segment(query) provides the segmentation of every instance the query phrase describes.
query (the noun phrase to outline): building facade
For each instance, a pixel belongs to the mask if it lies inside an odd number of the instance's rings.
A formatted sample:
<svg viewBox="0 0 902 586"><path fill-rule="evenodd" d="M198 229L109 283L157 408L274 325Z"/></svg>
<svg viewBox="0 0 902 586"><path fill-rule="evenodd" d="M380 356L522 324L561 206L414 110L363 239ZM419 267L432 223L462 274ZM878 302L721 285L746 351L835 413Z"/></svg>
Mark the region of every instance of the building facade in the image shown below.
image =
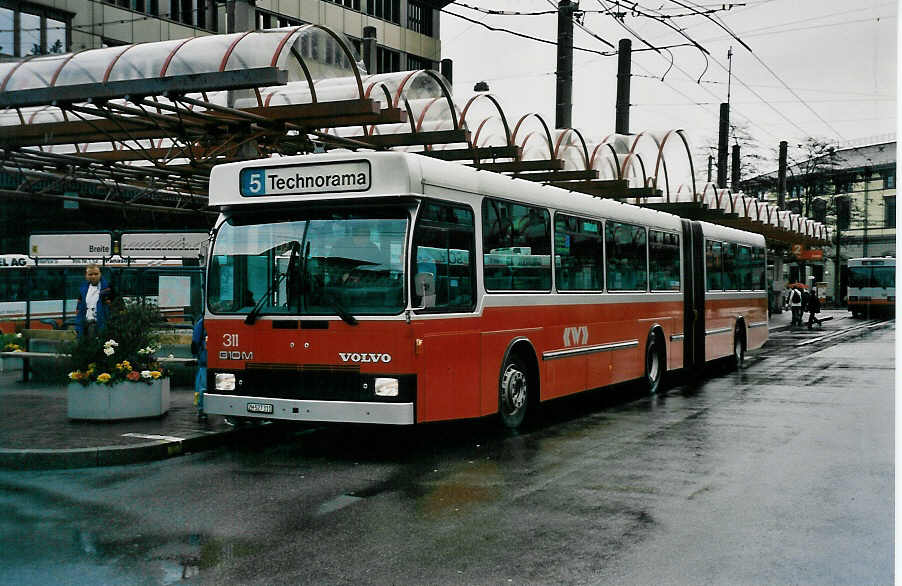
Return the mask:
<svg viewBox="0 0 902 586"><path fill-rule="evenodd" d="M436 70L441 57L439 34L439 9L450 2L439 0L259 0L255 3L243 0L56 0L0 0L0 59L17 59L33 55L74 52L86 49L135 43L180 39L209 34L316 24L344 33L359 52L366 27L372 27L376 38L375 73L431 68Z"/></svg>
<svg viewBox="0 0 902 586"><path fill-rule="evenodd" d="M789 165L787 169L785 208L827 224L834 233L834 244L819 251L791 247L785 251L783 280L804 282L813 277L817 283L826 283L827 297L831 302L843 304L847 287L846 263L849 258L864 257L896 256L896 141L889 141L825 150L817 156ZM777 172L772 172L744 183L745 191L773 203L778 203Z"/></svg>

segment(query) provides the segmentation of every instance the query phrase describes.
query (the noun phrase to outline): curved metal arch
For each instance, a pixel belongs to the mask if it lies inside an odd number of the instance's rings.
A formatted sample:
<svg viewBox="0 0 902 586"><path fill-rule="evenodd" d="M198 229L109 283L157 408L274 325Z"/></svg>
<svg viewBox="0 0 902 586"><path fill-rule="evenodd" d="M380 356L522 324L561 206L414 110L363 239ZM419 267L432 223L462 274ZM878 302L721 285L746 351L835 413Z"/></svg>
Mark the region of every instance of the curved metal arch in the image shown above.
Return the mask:
<svg viewBox="0 0 902 586"><path fill-rule="evenodd" d="M364 94L364 98L369 98L374 88L380 88L386 97L387 103L397 107L394 103L390 90L384 82L372 82ZM404 97L404 107L407 113L407 119L410 126L410 133L416 133L415 118L408 100ZM368 136L373 135L373 131L377 129L375 125L365 126L363 126L364 135Z"/></svg>
<svg viewBox="0 0 902 586"><path fill-rule="evenodd" d="M460 122L462 127L467 128L466 121L466 116L471 105L478 99L483 97L491 101L494 105L500 116L505 133L505 138L508 146L514 146L511 137L511 133L507 118L498 100L490 94L477 94L470 98L465 105L460 116ZM489 119L484 119L480 125L480 127ZM477 144L478 141L474 138L473 143Z"/></svg>
<svg viewBox="0 0 902 586"><path fill-rule="evenodd" d="M682 129L673 129L666 132L658 145L658 153L656 161L654 176L657 185L657 176L662 163L664 163L665 178L665 182L667 186L667 196L669 202L669 178L667 177L666 164L664 160L664 149L672 134L677 134L681 139L686 152L690 167L690 174L693 190L695 189L695 178L694 167L690 147Z"/></svg>
<svg viewBox="0 0 902 586"><path fill-rule="evenodd" d="M591 157L588 169L594 169L596 164L596 159L599 149L606 147L610 150L612 156L608 164L612 167L614 177L615 175L618 181L623 179L620 166L618 162L619 157L613 145L607 142L608 138L612 135L609 135L603 139L602 143L596 145L591 156Z"/></svg>
<svg viewBox="0 0 902 586"><path fill-rule="evenodd" d="M640 154L630 151L624 158L621 164L621 171L620 180L629 179L626 173L627 166L634 157L638 161L642 175L642 186L647 187L648 178L647 173L643 159Z"/></svg>
<svg viewBox="0 0 902 586"><path fill-rule="evenodd" d="M312 102L316 104L318 100L316 94L315 87L315 83L307 65L300 54L296 51L293 42L290 50L292 54L301 67L308 85L308 89L310 90Z"/></svg>
<svg viewBox="0 0 902 586"><path fill-rule="evenodd" d="M135 43L124 47L122 51L116 55L113 59L109 64L105 72L102 80L104 83L108 81L113 69L115 65L122 56L128 51L135 47L145 43Z"/></svg>
<svg viewBox="0 0 902 586"><path fill-rule="evenodd" d="M516 137L523 122L530 117L534 117L538 119L544 129L546 142L548 148L549 156L552 156L554 151L553 146L553 142L548 125L540 115L536 113L529 113L522 116L518 121L511 136L511 143L516 145Z"/></svg>
<svg viewBox="0 0 902 586"><path fill-rule="evenodd" d="M10 70L5 77L0 85L0 91L5 91L6 86L8 82L16 71L23 65L27 62L33 59L43 55L31 55L26 57L21 60L14 66Z"/></svg>
<svg viewBox="0 0 902 586"><path fill-rule="evenodd" d="M307 27L320 29L331 37L337 42L352 65L352 69L357 86L359 99L364 99L364 93L362 80L359 69L356 65L356 61L353 56L344 38L331 29L319 24L310 24L308 25L302 25L291 32L289 36L297 34L302 29ZM278 57L281 53L281 49L284 45L280 44L279 49L275 52L271 62L272 66L276 66L278 62Z"/></svg>
<svg viewBox="0 0 902 586"><path fill-rule="evenodd" d="M199 37L189 37L176 45L164 61L159 74L160 78L164 77L167 70L172 60L177 52L186 44L192 40Z"/></svg>
<svg viewBox="0 0 902 586"><path fill-rule="evenodd" d="M640 140L645 137L650 138L658 149L660 149L660 144L658 140L653 135L646 131L642 131L636 135L628 151L628 156L624 160L624 165L628 159L629 160L630 156L634 154L638 145ZM643 181L643 185L645 185L646 181L644 177ZM625 177L625 170L624 168L623 176Z"/></svg>
<svg viewBox="0 0 902 586"><path fill-rule="evenodd" d="M86 51L90 49L82 49L81 51L77 51L69 54L69 55L57 69L52 76L48 87L54 87L59 75L64 67L77 55Z"/></svg>
<svg viewBox="0 0 902 586"><path fill-rule="evenodd" d="M452 122L453 130L459 130L460 126L455 105L449 89L445 84L442 78L432 70L427 69L413 71L407 76L403 80L400 84L396 92L395 101L393 105L397 107L399 99L407 83L414 77L419 74L425 74L433 79L439 86L448 104Z"/></svg>
<svg viewBox="0 0 902 586"><path fill-rule="evenodd" d="M555 159L559 158L559 152L560 146L565 135L569 133L574 133L579 138L582 148L583 162L586 170L589 170L589 158L587 144L582 134L578 129L572 128L562 129L562 131L555 142L552 158Z"/></svg>
<svg viewBox="0 0 902 586"><path fill-rule="evenodd" d="M229 59L240 41L247 37L256 31L251 30L237 36L229 46L226 51L223 55L219 68L216 70L221 72L224 71Z"/></svg>

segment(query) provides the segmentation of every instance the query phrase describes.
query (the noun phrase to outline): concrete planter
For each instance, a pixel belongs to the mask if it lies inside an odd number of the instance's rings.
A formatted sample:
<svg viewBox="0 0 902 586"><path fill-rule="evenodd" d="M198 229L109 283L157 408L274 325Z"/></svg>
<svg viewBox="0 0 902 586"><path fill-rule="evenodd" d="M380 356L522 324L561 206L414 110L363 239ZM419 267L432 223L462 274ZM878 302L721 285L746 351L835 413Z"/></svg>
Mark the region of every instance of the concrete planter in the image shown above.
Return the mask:
<svg viewBox="0 0 902 586"><path fill-rule="evenodd" d="M94 383L86 386L73 382L69 383L67 391L68 415L69 419L98 420L113 420L158 417L168 412L170 404L170 382L168 378L160 378L148 384L141 382L122 382L109 385Z"/></svg>
<svg viewBox="0 0 902 586"><path fill-rule="evenodd" d="M0 360L0 373L7 373L15 371L21 371L23 366L22 358L8 357L2 357Z"/></svg>

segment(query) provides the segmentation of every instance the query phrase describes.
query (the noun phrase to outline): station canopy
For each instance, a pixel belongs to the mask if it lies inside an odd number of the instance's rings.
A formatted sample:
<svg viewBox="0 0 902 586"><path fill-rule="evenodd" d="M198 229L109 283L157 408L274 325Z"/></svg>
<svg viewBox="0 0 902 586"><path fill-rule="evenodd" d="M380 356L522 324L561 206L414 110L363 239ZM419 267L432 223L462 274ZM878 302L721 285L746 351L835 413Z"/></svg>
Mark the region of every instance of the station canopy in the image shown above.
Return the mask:
<svg viewBox="0 0 902 586"><path fill-rule="evenodd" d="M177 213L205 208L210 167L224 162L291 155L338 148L404 150L567 189L669 211L679 215L759 232L777 242L824 245L832 238L826 226L742 194L696 182L689 138L684 130L646 131L624 135L551 128L539 113L510 115L496 96L480 92L455 101L449 82L432 69L368 75L346 37L318 24L118 46L0 63L0 173L15 178L16 189L0 190L4 197L62 197L74 181L106 204L140 206Z"/></svg>

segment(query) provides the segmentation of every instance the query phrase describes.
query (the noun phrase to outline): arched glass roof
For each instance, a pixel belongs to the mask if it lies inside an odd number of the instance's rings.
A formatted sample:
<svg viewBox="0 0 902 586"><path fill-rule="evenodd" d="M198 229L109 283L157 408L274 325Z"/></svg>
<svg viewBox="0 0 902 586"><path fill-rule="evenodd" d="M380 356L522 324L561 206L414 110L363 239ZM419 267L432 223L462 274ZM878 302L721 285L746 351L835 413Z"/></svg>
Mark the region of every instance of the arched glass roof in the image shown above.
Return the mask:
<svg viewBox="0 0 902 586"><path fill-rule="evenodd" d="M689 204L778 231L786 230L821 241L830 234L824 225L780 210L746 196L697 184L689 140L684 130L645 131L629 135L597 134L574 128L553 130L539 113L510 113L495 96L482 92L456 103L449 83L436 72L428 70L367 75L347 40L324 26L305 26L217 35L87 50L63 55L45 55L0 64L0 93L9 96L27 90L77 88L88 85L147 80L174 80L183 76L275 68L288 73L284 82L229 91L212 86L204 90L136 98L123 94L95 103L25 106L0 109L0 123L12 135L26 136L17 144L39 148L42 153L83 155L124 165L168 166L206 156L211 165L238 155L240 146L253 141L262 155L290 154L310 148L311 137L340 146L386 148L415 151L601 196L614 184L623 186L616 196L645 205ZM70 139L28 144L28 136L40 137L12 128L47 127L56 130L74 127ZM372 103L362 109L314 114L296 108L357 102ZM390 110L395 111L394 118L378 114ZM127 122L135 122L125 130L116 130Z"/></svg>

